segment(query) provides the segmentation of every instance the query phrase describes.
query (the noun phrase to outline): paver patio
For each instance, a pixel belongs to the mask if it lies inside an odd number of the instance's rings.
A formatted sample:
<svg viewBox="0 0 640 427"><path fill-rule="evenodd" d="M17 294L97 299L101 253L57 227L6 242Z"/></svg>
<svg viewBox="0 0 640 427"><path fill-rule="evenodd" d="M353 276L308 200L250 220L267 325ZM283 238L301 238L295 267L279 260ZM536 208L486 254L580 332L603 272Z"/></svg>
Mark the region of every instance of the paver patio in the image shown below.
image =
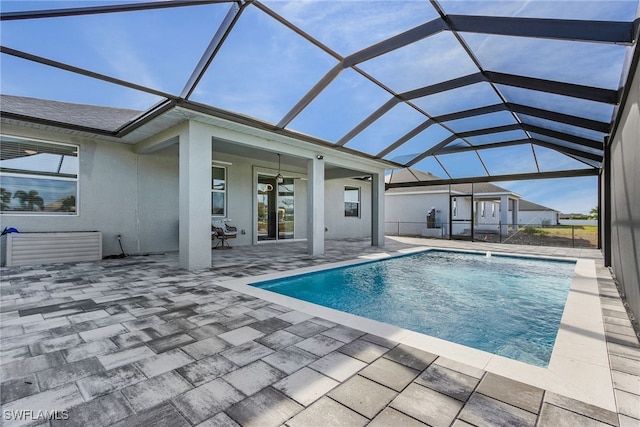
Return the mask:
<svg viewBox="0 0 640 427"><path fill-rule="evenodd" d="M340 261L383 251L362 240L326 242L326 255L317 257L306 256L304 242L252 246L212 252L214 268L193 273L178 268L177 254L162 254L92 262L2 268L1 340L2 425L232 426L415 426L520 425L525 426L598 425L631 426L640 424L640 345L610 275L598 251L399 238L387 239L386 253L420 245L590 258L596 259L601 304L617 407L616 413L371 334L226 288L224 282L238 277L253 276ZM44 421L39 411L58 411L58 420Z"/></svg>

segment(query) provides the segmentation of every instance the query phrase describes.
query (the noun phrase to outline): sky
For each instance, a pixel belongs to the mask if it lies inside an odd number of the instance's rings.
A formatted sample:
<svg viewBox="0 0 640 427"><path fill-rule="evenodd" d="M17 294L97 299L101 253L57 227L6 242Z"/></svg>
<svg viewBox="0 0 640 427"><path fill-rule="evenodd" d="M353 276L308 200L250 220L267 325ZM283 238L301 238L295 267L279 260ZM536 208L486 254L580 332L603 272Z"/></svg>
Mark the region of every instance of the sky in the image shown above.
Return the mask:
<svg viewBox="0 0 640 427"><path fill-rule="evenodd" d="M227 3L158 10L23 21L2 21L2 45L176 95L180 93L230 7ZM339 62L336 58L301 37L255 6L247 7L196 88L190 99L278 124L299 100ZM380 84L398 94L479 71L451 32L442 32L359 64L360 72L346 68L297 115L287 124L287 128L335 143L392 97ZM598 43L583 43L464 33L463 38L484 69L612 89L618 87L629 47ZM262 1L266 5L342 58L437 17L436 11L427 1ZM545 109L551 105L560 112L608 122L614 113L612 105L510 87L478 83L451 91L414 99L412 107L402 102L385 113L380 119L346 142L346 147L375 156L393 142L427 119L419 110L438 115L501 102L497 90L508 101ZM3 54L0 58L1 93L71 102L146 110L163 98ZM499 150L483 150L480 158L471 152L430 157L411 166L444 178L529 172L584 168L591 166L543 147L523 145ZM474 1L439 1L446 13L526 17L632 21L636 15L637 0L607 1ZM526 199L565 213L587 213L597 205L597 181L595 177L550 180L503 182L495 183L522 195ZM501 112L434 125L383 157L389 160L405 162L456 132L518 123L512 114ZM1 1L0 8L3 12L116 4L124 1ZM468 143L479 144L525 138L523 130L467 138ZM605 135L564 126L558 130L600 140ZM551 127L558 125L523 115L523 123ZM450 146L467 144L456 139ZM372 76L380 86L364 76Z"/></svg>

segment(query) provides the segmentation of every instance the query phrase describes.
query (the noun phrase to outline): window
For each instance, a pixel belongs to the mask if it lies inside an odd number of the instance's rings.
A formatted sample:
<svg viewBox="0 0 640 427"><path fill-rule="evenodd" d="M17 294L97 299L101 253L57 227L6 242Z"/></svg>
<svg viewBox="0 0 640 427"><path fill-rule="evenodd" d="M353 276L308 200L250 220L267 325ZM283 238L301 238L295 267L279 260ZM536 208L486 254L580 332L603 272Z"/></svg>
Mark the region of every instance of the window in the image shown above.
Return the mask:
<svg viewBox="0 0 640 427"><path fill-rule="evenodd" d="M0 160L0 197L1 205L0 212L4 214L14 214L77 215L78 186L78 175L79 163L78 158L79 146L31 140L2 135L0 139L1 150L2 154Z"/></svg>
<svg viewBox="0 0 640 427"><path fill-rule="evenodd" d="M211 196L212 204L212 216L219 216L223 217L226 216L226 168L213 166L212 169L212 198Z"/></svg>
<svg viewBox="0 0 640 427"><path fill-rule="evenodd" d="M492 218L495 218L496 204L494 203L492 203Z"/></svg>
<svg viewBox="0 0 640 427"><path fill-rule="evenodd" d="M354 187L345 186L344 198L345 202L345 217L360 217L360 188Z"/></svg>
<svg viewBox="0 0 640 427"><path fill-rule="evenodd" d="M457 198L453 198L452 201L452 217L457 217Z"/></svg>
<svg viewBox="0 0 640 427"><path fill-rule="evenodd" d="M481 217L484 218L485 218L486 210L486 205L484 201L482 202L481 203Z"/></svg>

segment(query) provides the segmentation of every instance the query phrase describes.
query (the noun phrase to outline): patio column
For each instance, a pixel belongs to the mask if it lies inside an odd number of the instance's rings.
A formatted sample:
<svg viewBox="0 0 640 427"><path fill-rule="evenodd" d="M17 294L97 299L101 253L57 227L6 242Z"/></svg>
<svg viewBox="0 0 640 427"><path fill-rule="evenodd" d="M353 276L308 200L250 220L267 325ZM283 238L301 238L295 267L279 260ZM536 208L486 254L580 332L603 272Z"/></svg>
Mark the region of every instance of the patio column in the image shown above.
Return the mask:
<svg viewBox="0 0 640 427"><path fill-rule="evenodd" d="M211 267L211 169L212 149L211 134L204 125L190 120L183 128L179 136L179 266L189 270L197 270Z"/></svg>
<svg viewBox="0 0 640 427"><path fill-rule="evenodd" d="M385 214L385 196L384 198L385 189L384 173L372 173L371 190L372 210L371 219L372 235L371 242L372 246L384 247L385 243L385 228L384 224Z"/></svg>
<svg viewBox="0 0 640 427"><path fill-rule="evenodd" d="M308 161L307 169L308 187L308 216L307 231L308 255L320 255L324 254L324 231L325 227L324 220L324 159L316 157Z"/></svg>
<svg viewBox="0 0 640 427"><path fill-rule="evenodd" d="M502 236L508 236L508 228L509 220L508 222L509 204L509 197L506 195L502 195L500 199L500 218L501 228L500 232Z"/></svg>

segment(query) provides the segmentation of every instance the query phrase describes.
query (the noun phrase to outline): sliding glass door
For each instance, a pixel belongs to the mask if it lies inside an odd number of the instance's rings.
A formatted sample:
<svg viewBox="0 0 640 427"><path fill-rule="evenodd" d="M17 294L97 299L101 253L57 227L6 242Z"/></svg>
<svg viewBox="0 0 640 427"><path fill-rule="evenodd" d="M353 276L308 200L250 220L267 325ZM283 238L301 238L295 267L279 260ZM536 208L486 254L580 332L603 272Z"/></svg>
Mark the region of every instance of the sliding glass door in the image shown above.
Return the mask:
<svg viewBox="0 0 640 427"><path fill-rule="evenodd" d="M295 188L294 179L290 178L285 178L283 182L278 184L274 178L269 176L259 176L257 187L257 229L258 241L271 240L290 239L294 239L294 210Z"/></svg>
<svg viewBox="0 0 640 427"><path fill-rule="evenodd" d="M278 227L278 239L294 239L294 180L291 178L285 178L283 182L278 185L278 196L277 200L278 210Z"/></svg>

